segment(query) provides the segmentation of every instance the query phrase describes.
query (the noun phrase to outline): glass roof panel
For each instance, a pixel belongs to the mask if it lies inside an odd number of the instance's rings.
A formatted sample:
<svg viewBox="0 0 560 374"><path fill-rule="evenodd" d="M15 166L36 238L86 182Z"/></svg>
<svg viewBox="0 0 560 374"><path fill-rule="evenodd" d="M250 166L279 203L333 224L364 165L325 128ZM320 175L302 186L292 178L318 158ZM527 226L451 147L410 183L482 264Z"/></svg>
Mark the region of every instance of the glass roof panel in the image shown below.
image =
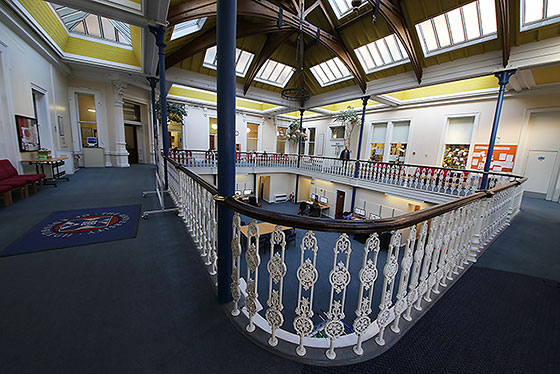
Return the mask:
<svg viewBox="0 0 560 374"><path fill-rule="evenodd" d="M328 0L331 7L338 19L339 19L345 16L351 12L352 10L351 0ZM367 0L362 0L360 7L367 3Z"/></svg>
<svg viewBox="0 0 560 374"><path fill-rule="evenodd" d="M404 48L394 33L390 35L358 48L354 50L356 53L365 71L368 73L386 68L398 64L409 62L408 56ZM384 55L382 59L380 52Z"/></svg>
<svg viewBox="0 0 560 374"><path fill-rule="evenodd" d="M273 60L267 60L261 68L255 77L255 80L258 81L269 84L279 87L284 88L290 79L295 69L291 67Z"/></svg>
<svg viewBox="0 0 560 374"><path fill-rule="evenodd" d="M83 11L64 6L51 4L62 22L70 33L80 34L128 45L132 45L130 25L123 22L104 17Z"/></svg>
<svg viewBox="0 0 560 374"><path fill-rule="evenodd" d="M172 34L170 40L175 40L190 34L200 31L204 25L207 19L206 17L187 21L178 24L174 26Z"/></svg>
<svg viewBox="0 0 560 374"><path fill-rule="evenodd" d="M560 0L521 0L522 4L521 15L521 32L526 30L560 22Z"/></svg>
<svg viewBox="0 0 560 374"><path fill-rule="evenodd" d="M338 57L332 59L319 64L312 67L310 70L321 86L325 86L343 81L352 78L352 74L348 70L346 67Z"/></svg>
<svg viewBox="0 0 560 374"><path fill-rule="evenodd" d="M495 5L494 0L476 0L461 7L416 24L416 29L420 39L425 56L436 54L469 45L486 41L492 39L497 38L497 23Z"/></svg>
<svg viewBox="0 0 560 374"><path fill-rule="evenodd" d="M438 47L434 31L431 21L430 19L419 24L419 27L423 36L424 43L423 44L424 49L428 51L436 50Z"/></svg>
<svg viewBox="0 0 560 374"><path fill-rule="evenodd" d="M252 53L236 48L236 75L241 77L245 76L247 72L251 62L254 56ZM209 68L215 70L217 69L217 48L218 47L214 46L207 49L205 55L203 65L204 67Z"/></svg>

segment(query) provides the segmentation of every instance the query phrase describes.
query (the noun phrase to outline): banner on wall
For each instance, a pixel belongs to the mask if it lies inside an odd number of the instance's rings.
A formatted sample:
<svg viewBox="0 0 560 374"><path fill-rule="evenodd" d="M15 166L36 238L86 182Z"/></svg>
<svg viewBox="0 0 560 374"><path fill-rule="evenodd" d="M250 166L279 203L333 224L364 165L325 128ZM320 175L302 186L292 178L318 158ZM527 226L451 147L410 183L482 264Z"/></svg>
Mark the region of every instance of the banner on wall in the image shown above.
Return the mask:
<svg viewBox="0 0 560 374"><path fill-rule="evenodd" d="M503 145L499 144L494 146L494 148L490 171L499 172L512 172L515 160L515 156L517 151L517 145ZM471 168L474 169L483 170L486 161L489 144L475 144L471 164Z"/></svg>

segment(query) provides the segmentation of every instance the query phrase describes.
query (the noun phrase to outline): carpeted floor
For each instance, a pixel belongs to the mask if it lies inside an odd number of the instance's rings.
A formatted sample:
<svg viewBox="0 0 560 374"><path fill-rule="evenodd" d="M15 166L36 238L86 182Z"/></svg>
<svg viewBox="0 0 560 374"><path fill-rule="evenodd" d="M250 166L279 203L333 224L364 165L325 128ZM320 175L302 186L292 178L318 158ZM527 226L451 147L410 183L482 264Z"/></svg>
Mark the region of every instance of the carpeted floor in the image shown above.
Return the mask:
<svg viewBox="0 0 560 374"><path fill-rule="evenodd" d="M545 223L558 213L559 205L525 198L521 215L480 260L407 334L399 343L378 358L354 366L331 368L309 367L280 358L254 345L235 329L216 302L216 298L182 222L172 214L154 216L140 221L137 238L4 258L0 258L0 373L317 373L435 372L458 373L552 373L558 370L560 296L559 283L513 273L523 273L543 278L558 279L558 230L554 231ZM150 166L135 166L127 169L83 169L58 188L47 187L39 193L8 208L0 207L0 250L54 211L141 203L145 210L155 208L156 198L141 199L141 191L153 189L153 172ZM532 250L531 267L523 257L527 242ZM331 242L332 238L320 235L320 241ZM506 262L508 272L498 270Z"/></svg>

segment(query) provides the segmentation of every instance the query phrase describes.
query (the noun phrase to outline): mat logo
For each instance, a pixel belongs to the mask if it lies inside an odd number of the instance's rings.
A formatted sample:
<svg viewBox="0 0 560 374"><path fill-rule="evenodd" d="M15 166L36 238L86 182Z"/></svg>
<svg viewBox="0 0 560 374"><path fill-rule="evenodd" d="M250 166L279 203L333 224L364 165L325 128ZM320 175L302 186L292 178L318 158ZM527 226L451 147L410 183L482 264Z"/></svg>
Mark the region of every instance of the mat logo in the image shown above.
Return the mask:
<svg viewBox="0 0 560 374"><path fill-rule="evenodd" d="M89 215L89 214L78 216L74 218L55 221L50 223L41 230L41 234L50 237L67 237L75 235L92 234L106 231L123 225L129 220L129 216L125 214L112 212L106 212L96 215Z"/></svg>

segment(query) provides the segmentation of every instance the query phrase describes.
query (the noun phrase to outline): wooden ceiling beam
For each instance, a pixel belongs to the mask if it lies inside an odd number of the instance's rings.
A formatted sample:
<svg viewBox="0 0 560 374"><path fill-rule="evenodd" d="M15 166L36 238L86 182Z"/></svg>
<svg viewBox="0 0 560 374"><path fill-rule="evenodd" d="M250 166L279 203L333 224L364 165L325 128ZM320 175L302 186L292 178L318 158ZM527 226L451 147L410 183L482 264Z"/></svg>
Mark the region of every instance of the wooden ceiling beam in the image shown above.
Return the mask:
<svg viewBox="0 0 560 374"><path fill-rule="evenodd" d="M367 84L363 76L339 37L325 31L314 25L303 20L303 24L298 16L286 10L283 10L283 22L291 26L296 29L300 29L306 34L312 37L318 38L320 44L327 48L337 56L348 69L353 76L360 88L365 92ZM271 20L277 20L280 8L266 0L238 0L238 14L271 19Z"/></svg>
<svg viewBox="0 0 560 374"><path fill-rule="evenodd" d="M209 16L215 16L217 12L217 0L188 0L184 2L170 7L167 19L169 23L169 27L186 21Z"/></svg>
<svg viewBox="0 0 560 374"><path fill-rule="evenodd" d="M207 49L216 45L216 27L213 27L192 40L168 56L166 58L166 70L187 58L191 57L198 53L205 51ZM238 39L261 33L271 33L284 31L293 29L289 26L278 27L276 22L271 21L261 22L261 23L238 25L237 34L236 36Z"/></svg>
<svg viewBox="0 0 560 374"><path fill-rule="evenodd" d="M267 34L267 38L265 43L259 54L251 66L247 74L244 86L244 93L246 94L257 74L261 68L277 49L295 33L295 29L278 33L271 33Z"/></svg>
<svg viewBox="0 0 560 374"><path fill-rule="evenodd" d="M509 61L510 54L511 50L511 32L510 27L509 4L509 0L496 0L496 7L498 22L501 31L502 41L502 53L503 67L506 67Z"/></svg>
<svg viewBox="0 0 560 374"><path fill-rule="evenodd" d="M303 33L318 39L319 43L338 56L354 77L357 83L364 92L366 88L366 81L346 48L339 37L323 30L316 26L303 20L297 15L266 0L238 0L238 15L242 15L268 19L268 20L278 22L280 13L282 8L282 24L298 30L301 28ZM216 15L216 0L188 0L185 2L172 7L168 14L168 20L171 25L201 17ZM182 56L193 56L189 50L181 53L173 54L167 58L171 61L165 65L169 67L183 60ZM212 36L215 40L215 34L206 36L205 43L198 42L199 52L202 44L208 45L208 41ZM263 33L264 31L259 29L254 33ZM187 46L180 49L185 50Z"/></svg>
<svg viewBox="0 0 560 374"><path fill-rule="evenodd" d="M305 9L304 14L303 13L304 18L306 18L308 14L312 12L316 7L320 5L320 1L318 0L314 2L309 8Z"/></svg>
<svg viewBox="0 0 560 374"><path fill-rule="evenodd" d="M400 2L393 0L380 0L379 14L383 17L391 29L396 35L402 44L406 51L413 67L418 83L420 83L422 78L422 64L421 66L419 55L415 49L412 37L412 33L408 27L404 18L404 14L401 7ZM367 0L375 7L376 0Z"/></svg>

